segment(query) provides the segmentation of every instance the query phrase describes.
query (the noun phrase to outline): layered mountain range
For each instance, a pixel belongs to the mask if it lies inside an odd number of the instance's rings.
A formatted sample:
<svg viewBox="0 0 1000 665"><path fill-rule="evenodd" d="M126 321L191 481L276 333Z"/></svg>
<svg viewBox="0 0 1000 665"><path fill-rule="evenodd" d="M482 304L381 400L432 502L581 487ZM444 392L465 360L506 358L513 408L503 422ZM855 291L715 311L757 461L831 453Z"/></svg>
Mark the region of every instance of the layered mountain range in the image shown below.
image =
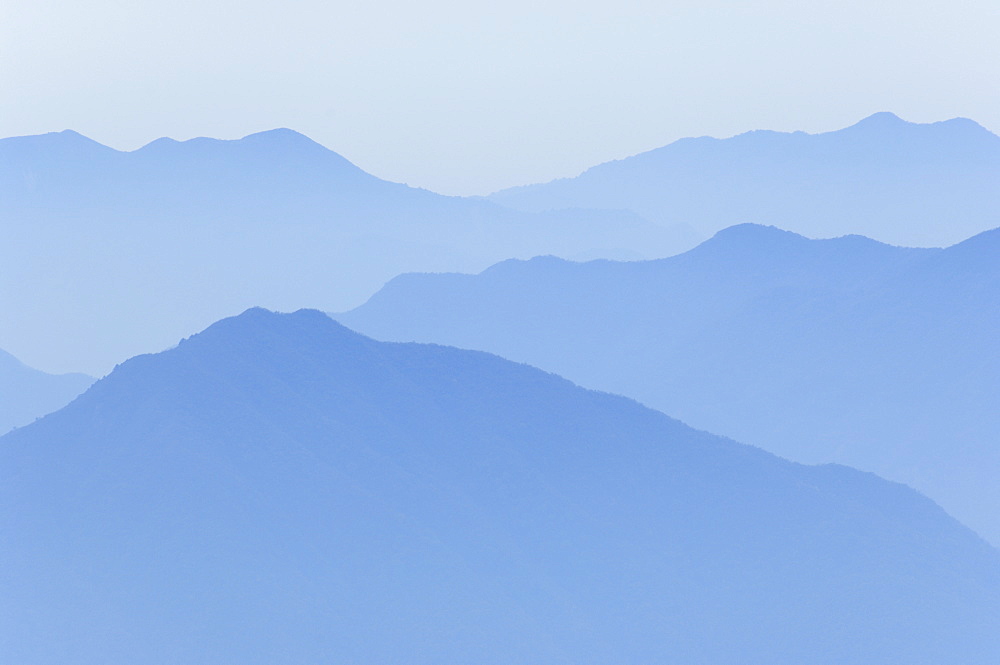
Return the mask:
<svg viewBox="0 0 1000 665"><path fill-rule="evenodd" d="M132 152L116 151L70 131L0 140L0 214L6 239L0 246L0 310L0 345L32 366L55 372L81 371L100 376L125 357L167 347L171 341L255 304L286 310L307 306L339 311L359 304L391 277L406 271L477 271L504 259L550 254L568 258L658 259L689 249L719 230L743 221L775 225L813 237L861 234L886 242L918 246L949 245L1000 224L1000 139L970 120L958 119L921 126L882 112L843 130L816 135L759 131L726 139L690 138L620 161L596 166L579 177L500 192L487 198L448 197L379 179L293 130L272 130L230 142L204 138L180 142L164 138Z"/></svg>
<svg viewBox="0 0 1000 665"><path fill-rule="evenodd" d="M11 355L0 349L0 423L0 435L14 428L28 424L37 418L63 407L80 394L95 380L91 376L80 374L52 375L28 367Z"/></svg>
<svg viewBox="0 0 1000 665"><path fill-rule="evenodd" d="M1000 353L1000 228L1000 139L967 119L919 126L879 113L847 129L818 135L754 132L729 139L688 139L560 181L474 198L447 197L379 179L294 131L277 129L234 141L160 139L134 152L115 151L72 132L0 140L0 309L0 345L37 368L86 370L102 377L44 374L0 351L0 661L28 665L221 663L693 663L993 665L1000 650L1000 555L1000 467ZM388 281L368 302L336 317L359 333L312 309L284 315L249 307L347 309Z"/></svg>
<svg viewBox="0 0 1000 665"><path fill-rule="evenodd" d="M257 309L215 324L166 352L130 359L64 409L0 438L0 661L21 664L350 662L355 663L610 663L691 662L993 664L1000 647L1000 554L915 491L842 466L802 466L687 426L625 398L584 390L556 376L488 354L430 345L381 343L354 333L314 310L280 315Z"/></svg>
<svg viewBox="0 0 1000 665"><path fill-rule="evenodd" d="M282 128L233 141L160 139L134 152L116 151L71 131L0 140L0 213L5 239L0 248L0 309L10 314L0 320L0 345L32 365L51 370L79 369L101 375L125 357L161 348L221 317L257 304L290 310L306 305L335 309L358 304L391 277L406 270L478 270L502 259L551 253L563 256L653 257L689 246L686 234L650 223L629 212L575 211L536 214L513 211L484 200L449 197L378 179L299 133Z"/></svg>
<svg viewBox="0 0 1000 665"><path fill-rule="evenodd" d="M705 237L740 222L773 225L811 237L831 237L859 233L894 245L947 246L1000 224L1000 138L973 121L962 118L928 124L910 123L883 111L847 128L820 134L755 131L724 139L707 137L683 139L658 149L593 167L577 177L504 190L489 196L492 201L521 210L592 208L630 210L653 222L687 224Z"/></svg>
<svg viewBox="0 0 1000 665"><path fill-rule="evenodd" d="M986 232L943 250L898 248L857 236L817 241L774 228L743 224L725 230L690 252L658 261L573 263L550 257L503 262L477 275L417 274L396 277L362 307L336 317L349 326L383 340L434 342L485 350L556 372L585 386L627 395L695 426L759 446L790 459L809 463L838 462L871 471L921 490L994 543L1000 543L1000 408L1000 362L995 335L1000 328L1000 230Z"/></svg>

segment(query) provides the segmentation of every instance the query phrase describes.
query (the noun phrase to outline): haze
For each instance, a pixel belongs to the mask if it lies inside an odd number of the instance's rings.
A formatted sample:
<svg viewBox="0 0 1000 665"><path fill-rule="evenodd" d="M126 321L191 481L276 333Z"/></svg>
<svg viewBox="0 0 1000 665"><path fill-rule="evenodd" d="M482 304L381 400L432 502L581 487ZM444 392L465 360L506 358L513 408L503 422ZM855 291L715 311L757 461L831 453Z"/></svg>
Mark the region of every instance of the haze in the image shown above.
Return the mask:
<svg viewBox="0 0 1000 665"><path fill-rule="evenodd" d="M415 3L112 2L64 3L0 2L0 607L0 665L126 665L322 663L555 664L996 665L1000 662L1000 248L1000 8L984 3L823 2Z"/></svg>
<svg viewBox="0 0 1000 665"><path fill-rule="evenodd" d="M506 187L573 175L594 164L661 146L684 136L727 136L754 129L826 131L843 127L874 112L889 109L916 123L969 116L995 132L1000 126L1000 71L996 65L1000 15L995 3L863 2L820 3L648 2L510 2L502 6L451 2L283 3L209 1L169 3L100 1L80 4L17 0L0 5L0 136L28 135L71 128L117 149L134 149L160 136L234 138L284 125L301 131L377 176L448 194L484 194Z"/></svg>

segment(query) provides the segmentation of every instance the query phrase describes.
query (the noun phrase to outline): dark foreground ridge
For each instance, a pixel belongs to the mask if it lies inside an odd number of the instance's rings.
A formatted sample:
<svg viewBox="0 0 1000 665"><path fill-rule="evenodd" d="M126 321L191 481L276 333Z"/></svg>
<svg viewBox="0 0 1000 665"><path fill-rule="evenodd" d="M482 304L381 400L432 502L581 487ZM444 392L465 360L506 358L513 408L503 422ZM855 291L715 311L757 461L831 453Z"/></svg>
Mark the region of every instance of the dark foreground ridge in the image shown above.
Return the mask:
<svg viewBox="0 0 1000 665"><path fill-rule="evenodd" d="M130 359L63 410L0 439L0 615L3 619L0 661L36 665L118 663L621 663L684 662L849 663L991 663L1000 651L1000 556L928 500L905 487L840 466L807 467L698 431L622 397L584 390L556 376L488 354L430 345L380 343L353 332L313 310L284 315L257 309L217 323L166 352Z"/></svg>

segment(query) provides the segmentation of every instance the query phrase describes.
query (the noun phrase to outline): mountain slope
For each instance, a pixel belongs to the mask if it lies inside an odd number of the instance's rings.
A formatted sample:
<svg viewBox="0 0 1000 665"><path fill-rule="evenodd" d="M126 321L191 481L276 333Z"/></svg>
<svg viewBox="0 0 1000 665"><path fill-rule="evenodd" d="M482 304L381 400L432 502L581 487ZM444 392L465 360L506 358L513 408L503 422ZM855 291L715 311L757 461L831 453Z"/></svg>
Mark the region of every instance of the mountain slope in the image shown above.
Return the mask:
<svg viewBox="0 0 1000 665"><path fill-rule="evenodd" d="M825 663L991 663L1000 648L1000 556L918 493L838 465L806 468L690 428L621 397L585 391L555 376L484 354L432 346L384 344L355 334L316 312L279 315L255 309L214 325L165 353L128 360L66 408L0 439L0 527L9 537L0 540L0 658L24 664L133 662L578 663L712 662Z"/></svg>
<svg viewBox="0 0 1000 665"><path fill-rule="evenodd" d="M489 199L524 211L587 207L627 209L659 223L687 223L706 236L731 225L746 222L774 225L816 238L858 233L894 244L918 246L947 246L1000 224L1000 138L972 121L960 118L931 124L908 123L889 113L878 113L842 130L820 134L756 131L721 140L707 137L683 139L662 148L594 167L577 177L500 191Z"/></svg>
<svg viewBox="0 0 1000 665"><path fill-rule="evenodd" d="M93 383L93 378L82 374L52 375L29 368L8 353L0 350L0 412L0 434L5 433L13 428L29 424L35 419L63 407Z"/></svg>
<svg viewBox="0 0 1000 665"><path fill-rule="evenodd" d="M429 341L489 351L556 372L586 386L627 395L699 427L757 445L788 458L810 463L841 462L914 486L995 543L1000 543L1000 490L994 479L1000 474L1000 417L994 401L1000 390L1000 359L994 338L1000 324L1000 231L987 232L945 250L896 248L858 237L814 241L772 228L747 225L727 229L689 253L658 261L629 263L597 262L575 264L551 258L503 262L478 275L407 275L392 281L364 306L336 318L379 339Z"/></svg>
<svg viewBox="0 0 1000 665"><path fill-rule="evenodd" d="M544 214L514 212L483 200L447 197L379 179L364 172L339 155L290 130L272 130L230 142L205 138L179 142L163 138L133 152L117 152L71 131L0 140L0 219L4 220L5 241L1 247L0 310L13 314L0 322L0 345L33 365L59 370L78 369L101 375L122 358L168 346L171 341L256 303L290 310L307 304L339 309L359 303L393 275L410 270L478 270L502 259L548 253L571 257L582 254L610 257L671 253L676 235L626 212L572 211ZM77 334L51 338L50 330L73 330Z"/></svg>

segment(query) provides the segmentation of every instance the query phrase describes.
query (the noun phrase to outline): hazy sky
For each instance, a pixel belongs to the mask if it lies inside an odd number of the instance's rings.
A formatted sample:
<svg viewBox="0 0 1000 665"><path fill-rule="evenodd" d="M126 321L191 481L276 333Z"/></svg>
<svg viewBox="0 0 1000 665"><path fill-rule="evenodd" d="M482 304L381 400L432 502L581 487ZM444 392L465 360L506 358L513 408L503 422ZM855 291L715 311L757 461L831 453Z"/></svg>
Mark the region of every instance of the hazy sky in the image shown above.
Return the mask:
<svg viewBox="0 0 1000 665"><path fill-rule="evenodd" d="M485 193L506 186L573 175L589 165L656 147L687 135L726 136L755 128L818 131L840 128L878 110L891 110L907 120L925 122L966 115L997 132L1000 119L1000 2L871 0L722 2L701 0L588 2L351 2L228 0L123 1L1 0L0 11L0 137L72 128L118 149L133 149L159 136L232 138L283 125L303 132L380 177L453 194Z"/></svg>

